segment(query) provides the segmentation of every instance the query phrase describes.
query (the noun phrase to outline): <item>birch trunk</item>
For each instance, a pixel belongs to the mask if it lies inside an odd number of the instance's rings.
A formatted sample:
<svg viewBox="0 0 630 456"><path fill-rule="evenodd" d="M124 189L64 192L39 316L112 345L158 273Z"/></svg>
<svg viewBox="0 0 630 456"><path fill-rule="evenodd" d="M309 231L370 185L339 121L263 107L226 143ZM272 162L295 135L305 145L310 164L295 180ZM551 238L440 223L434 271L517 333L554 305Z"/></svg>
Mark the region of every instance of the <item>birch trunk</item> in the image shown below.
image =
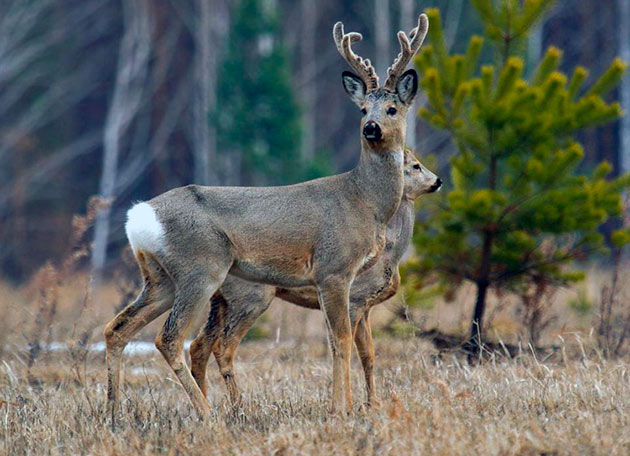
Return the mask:
<svg viewBox="0 0 630 456"><path fill-rule="evenodd" d="M376 51L375 68L381 79L382 82L386 76L385 72L390 63L391 36L390 31L390 5L389 0L374 0L374 8L376 44Z"/></svg>
<svg viewBox="0 0 630 456"><path fill-rule="evenodd" d="M308 76L315 72L305 69L314 67L316 63L315 52L315 37L317 21L317 6L315 2L311 0L301 0L302 26L300 33L300 54L301 58L302 74L306 76L307 80L303 81L301 93L302 97L303 118L302 158L304 162L308 163L315 157L315 140L316 108L317 78Z"/></svg>
<svg viewBox="0 0 630 456"><path fill-rule="evenodd" d="M118 59L116 81L111 103L106 118L103 134L103 162L99 190L99 197L112 203L116 197L115 192L117 177L117 171L122 137L137 113L142 100L151 49L151 31L152 27L151 12L148 0L130 0L122 3L123 7L124 33L120 45ZM92 270L95 283L100 283L105 264L110 227L111 205L98 212L95 223L95 231L92 249Z"/></svg>
<svg viewBox="0 0 630 456"><path fill-rule="evenodd" d="M218 0L199 1L198 20L195 32L196 46L195 69L194 124L194 146L193 155L195 163L194 170L194 180L196 184L208 185L217 183L216 162L216 134L209 117L210 110L215 108L216 98L217 62L217 47L213 41L213 15L216 16Z"/></svg>

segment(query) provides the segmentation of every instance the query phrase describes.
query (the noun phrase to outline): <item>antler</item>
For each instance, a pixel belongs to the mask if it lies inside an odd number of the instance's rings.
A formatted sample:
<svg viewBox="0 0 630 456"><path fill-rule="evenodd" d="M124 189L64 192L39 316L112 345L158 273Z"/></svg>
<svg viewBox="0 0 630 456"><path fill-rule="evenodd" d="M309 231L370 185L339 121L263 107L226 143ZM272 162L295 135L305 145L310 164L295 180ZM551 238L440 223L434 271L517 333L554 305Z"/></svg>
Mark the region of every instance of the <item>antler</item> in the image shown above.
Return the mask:
<svg viewBox="0 0 630 456"><path fill-rule="evenodd" d="M344 34L344 27L342 22L337 22L334 26L333 35L338 51L351 67L364 82L367 88L367 92L376 90L379 86L379 79L369 59L364 59L353 52L351 48L351 44L362 40L362 34L354 32Z"/></svg>
<svg viewBox="0 0 630 456"><path fill-rule="evenodd" d="M409 33L409 39L403 31L399 31L397 35L401 50L397 57L387 71L387 78L383 89L391 91L395 91L398 80L401 75L404 71L407 65L420 48L426 36L429 25L428 19L425 14L421 14L418 19L418 25Z"/></svg>

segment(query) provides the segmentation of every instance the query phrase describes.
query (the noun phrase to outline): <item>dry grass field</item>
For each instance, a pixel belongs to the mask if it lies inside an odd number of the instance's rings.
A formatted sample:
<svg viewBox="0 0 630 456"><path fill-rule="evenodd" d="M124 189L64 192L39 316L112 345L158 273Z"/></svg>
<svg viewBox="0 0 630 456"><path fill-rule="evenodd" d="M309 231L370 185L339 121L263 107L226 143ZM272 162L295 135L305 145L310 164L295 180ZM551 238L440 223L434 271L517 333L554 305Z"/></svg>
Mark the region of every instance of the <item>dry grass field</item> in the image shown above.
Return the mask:
<svg viewBox="0 0 630 456"><path fill-rule="evenodd" d="M394 338L383 334L376 338L376 381L381 403L371 410L363 406L364 393L359 361L353 359L353 388L357 404L349 417L331 416L328 411L332 367L325 343L323 320L318 312L297 309L281 303L274 304L263 325L269 337L242 344L236 363L236 376L244 393L241 407L229 405L224 384L212 359L209 368L209 398L214 413L210 422L199 422L177 380L157 351L126 356L120 427L113 433L104 415L105 401L104 352L83 350L75 341L102 341L101 330L121 298L113 287L85 297L85 280L78 277L47 295L46 279L18 291L4 286L0 294L0 454L109 454L235 454L239 455L304 454L543 455L626 455L630 452L630 366L626 359L608 361L600 356L588 327L589 317L580 319L563 310L562 324L549 331L558 349L551 357L534 356L526 351L515 359L491 358L478 366L469 366L462 357L447 353L439 356L431 344L414 337ZM427 313L443 326L459 320L461 308L445 305ZM496 328L509 333L511 312L505 311L494 317ZM70 348L53 351L44 349L49 341L70 341ZM157 329L158 321L141 333L139 338L150 342ZM36 338L44 348L40 353L28 344ZM386 307L376 317L377 322L389 319Z"/></svg>
<svg viewBox="0 0 630 456"><path fill-rule="evenodd" d="M327 413L330 369L325 348L256 342L243 345L237 371L244 391L243 407L234 409L227 403L224 388L216 369L210 369L211 386L208 395L215 411L211 421L203 424L195 418L185 394L158 354L128 359L125 368L122 421L119 430L111 432L103 413L105 392L102 354L77 367L70 356L56 355L45 360L33 372L37 382L29 383L23 376L24 366L19 359L5 359L0 367L1 410L0 453L9 454L299 454L435 454L534 455L545 454L572 455L584 454L623 455L630 454L630 374L628 364L587 360L541 364L529 355L518 360L486 362L483 366L471 368L449 355L438 361L416 340L393 341L382 339L377 342L378 354L377 382L382 404L373 410L358 406L348 418L333 417ZM359 375L355 375L354 390L361 394Z"/></svg>

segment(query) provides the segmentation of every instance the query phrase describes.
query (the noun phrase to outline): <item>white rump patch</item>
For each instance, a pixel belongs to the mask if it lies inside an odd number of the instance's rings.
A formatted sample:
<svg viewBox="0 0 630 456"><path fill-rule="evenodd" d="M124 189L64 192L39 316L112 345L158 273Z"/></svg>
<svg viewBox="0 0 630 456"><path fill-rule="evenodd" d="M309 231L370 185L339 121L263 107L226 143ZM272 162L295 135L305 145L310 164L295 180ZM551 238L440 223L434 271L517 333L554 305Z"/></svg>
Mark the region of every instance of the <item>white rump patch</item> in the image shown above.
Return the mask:
<svg viewBox="0 0 630 456"><path fill-rule="evenodd" d="M156 252L164 249L165 243L163 226L157 218L155 211L148 203L144 202L134 205L127 213L127 221L125 225L126 234L135 255L138 250L144 250L150 252Z"/></svg>

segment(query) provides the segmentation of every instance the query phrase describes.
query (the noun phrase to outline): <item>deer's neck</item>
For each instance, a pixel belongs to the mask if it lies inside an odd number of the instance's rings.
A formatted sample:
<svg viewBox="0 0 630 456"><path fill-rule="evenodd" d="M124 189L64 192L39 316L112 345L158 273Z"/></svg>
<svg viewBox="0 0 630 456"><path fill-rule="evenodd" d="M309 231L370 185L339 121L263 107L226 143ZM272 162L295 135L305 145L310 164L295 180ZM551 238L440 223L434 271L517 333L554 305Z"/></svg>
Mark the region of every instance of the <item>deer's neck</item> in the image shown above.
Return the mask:
<svg viewBox="0 0 630 456"><path fill-rule="evenodd" d="M391 249L388 253L389 259L393 264L397 264L401 260L407 249L411 241L415 219L415 213L414 202L406 198L403 198L396 213L388 225L387 230L387 235L388 243L391 242Z"/></svg>
<svg viewBox="0 0 630 456"><path fill-rule="evenodd" d="M361 200L373 210L376 221L384 224L388 223L397 210L401 200L404 185L403 170L403 164L404 160L402 148L398 150L383 151L378 153L362 149L358 166L352 172L352 176L360 194Z"/></svg>

